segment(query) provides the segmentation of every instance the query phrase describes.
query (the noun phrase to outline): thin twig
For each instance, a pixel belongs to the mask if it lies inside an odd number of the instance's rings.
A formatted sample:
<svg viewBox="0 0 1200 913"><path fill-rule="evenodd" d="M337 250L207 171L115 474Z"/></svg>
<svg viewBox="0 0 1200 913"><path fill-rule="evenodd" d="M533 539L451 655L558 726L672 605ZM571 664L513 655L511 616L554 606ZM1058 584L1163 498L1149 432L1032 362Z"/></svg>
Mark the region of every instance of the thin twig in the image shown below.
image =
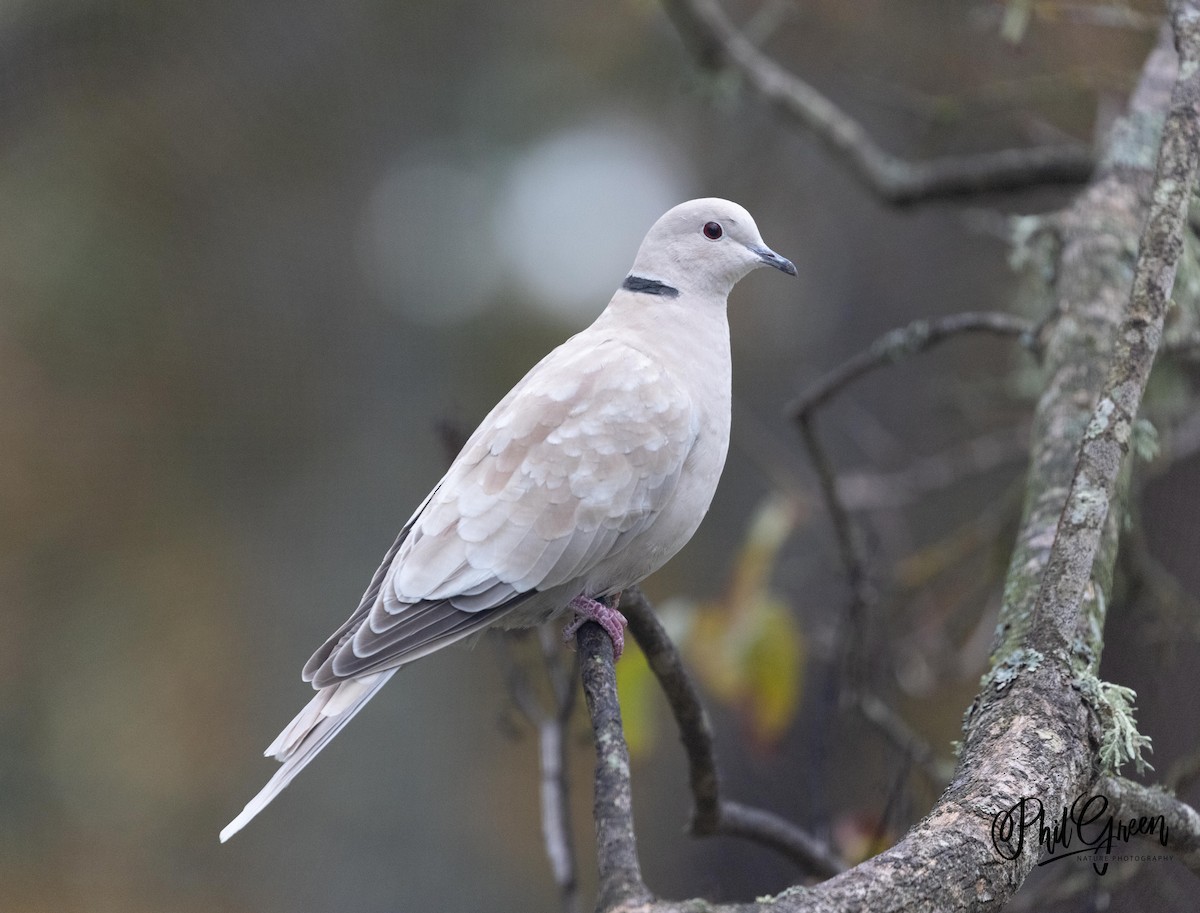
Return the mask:
<svg viewBox="0 0 1200 913"><path fill-rule="evenodd" d="M788 408L798 426L807 453L817 475L822 496L833 527L840 560L850 588L850 598L845 619L847 632L843 639L843 661L847 677L855 689L867 685L865 644L868 623L878 598L870 579L862 536L847 507L839 481L815 426L815 411L842 390L871 371L927 349L946 339L963 333L980 332L1019 338L1032 348L1036 348L1036 324L1022 318L1000 312L966 312L939 318L918 320L884 334L867 347L811 384Z"/></svg>
<svg viewBox="0 0 1200 913"><path fill-rule="evenodd" d="M742 837L776 850L794 861L811 874L827 878L846 869L846 865L826 843L798 826L771 812L721 798L711 725L694 682L685 669L677 649L658 621L640 588L634 587L624 591L621 603L631 633L637 641L662 689L677 723L689 766L689 779L694 805L690 830L696 836L724 835Z"/></svg>
<svg viewBox="0 0 1200 913"><path fill-rule="evenodd" d="M578 666L577 654L563 650L551 628L545 625L538 628L541 662L550 691L552 707L548 710L538 698L525 670L513 658L509 649L504 650L503 656L508 668L507 676L509 691L515 706L538 733L542 835L553 877L560 891L564 913L578 913L580 906L577 863L570 819L569 786L567 775L567 745L566 732L576 699L575 678ZM502 641L505 648L511 648L509 639Z"/></svg>
<svg viewBox="0 0 1200 913"><path fill-rule="evenodd" d="M867 628L872 608L877 604L878 594L869 577L866 556L861 534L841 499L834 469L815 428L813 415L807 409L797 418L802 439L817 476L820 490L834 530L840 559L850 590L850 599L845 616L845 628L841 637L842 669L853 691L866 687L868 676L866 657Z"/></svg>
<svg viewBox="0 0 1200 913"><path fill-rule="evenodd" d="M967 312L939 318L918 320L887 333L809 386L787 409L798 425L804 445L816 473L824 502L832 523L840 559L851 593L846 616L847 633L844 639L844 664L849 681L856 687L865 686L867 677L864 647L872 607L877 603L877 594L870 580L862 537L843 499L836 474L815 427L815 411L848 385L875 369L923 351L950 337L969 332L982 332L1020 338L1033 347L1036 325L1025 319L1001 312Z"/></svg>
<svg viewBox="0 0 1200 913"><path fill-rule="evenodd" d="M554 879L559 888L565 913L576 913L579 909L579 894L576 862L570 824L569 792L567 784L566 743L564 726L559 718L545 718L537 725L541 774L541 812L543 839Z"/></svg>
<svg viewBox="0 0 1200 913"><path fill-rule="evenodd" d="M688 761L689 784L694 804L690 832L699 835L715 833L720 818L719 803L719 777L715 761L714 740L711 724L694 681L685 669L677 649L659 622L640 587L630 587L623 592L620 608L627 620L630 632L635 638L663 691L680 730L681 739Z"/></svg>
<svg viewBox="0 0 1200 913"><path fill-rule="evenodd" d="M666 0L664 7L703 68L716 69L729 65L737 69L756 92L798 123L807 128L850 165L867 186L884 200L897 204L992 191L1005 191L1036 185L1085 182L1094 168L1092 151L1084 145L1045 146L948 157L917 163L906 161L880 148L861 124L842 111L832 101L769 58L733 25L715 0Z"/></svg>
<svg viewBox="0 0 1200 913"><path fill-rule="evenodd" d="M1123 534L1119 556L1134 586L1145 592L1150 604L1151 622L1141 626L1140 635L1148 642L1172 650L1180 644L1200 637L1200 600L1186 589L1175 575L1163 565L1153 553L1141 522L1135 520Z"/></svg>
<svg viewBox="0 0 1200 913"><path fill-rule="evenodd" d="M885 702L875 694L863 692L858 697L856 703L861 714L884 735L907 758L920 767L930 782L940 787L948 782L955 766L952 761L938 758L937 754L927 741L919 735Z"/></svg>
<svg viewBox="0 0 1200 913"><path fill-rule="evenodd" d="M800 865L805 872L827 879L847 869L847 865L826 842L771 811L723 799L720 804L720 820L715 834L744 838L776 850Z"/></svg>
<svg viewBox="0 0 1200 913"><path fill-rule="evenodd" d="M637 853L636 838L633 820L629 754L623 731L616 684L612 641L598 624L589 622L581 626L577 634L584 692L595 737L596 755L594 814L597 838L599 894L597 901L597 910L610 910L618 905L648 902L653 899L642 879Z"/></svg>
<svg viewBox="0 0 1200 913"><path fill-rule="evenodd" d="M568 651L566 661L556 632L544 624L538 630L542 657L553 697L554 711L546 714L537 723L541 772L541 801L543 837L554 877L561 893L565 913L577 913L580 904L577 866L570 818L569 787L567 776L567 728L574 708L577 691L575 681L578 668L578 654Z"/></svg>
<svg viewBox="0 0 1200 913"><path fill-rule="evenodd" d="M951 337L967 333L980 333L1016 337L1031 348L1036 347L1035 336L1036 324L1023 318L1002 312L966 312L935 318L920 319L886 333L875 340L867 347L810 384L786 409L799 422L850 384L873 370L926 350Z"/></svg>
<svg viewBox="0 0 1200 913"><path fill-rule="evenodd" d="M1011 462L1028 459L1028 426L1018 428L1006 427L951 446L937 453L916 458L902 469L891 472L843 472L837 480L838 493L848 509L856 510L900 508L928 494L946 489L970 477L987 472Z"/></svg>

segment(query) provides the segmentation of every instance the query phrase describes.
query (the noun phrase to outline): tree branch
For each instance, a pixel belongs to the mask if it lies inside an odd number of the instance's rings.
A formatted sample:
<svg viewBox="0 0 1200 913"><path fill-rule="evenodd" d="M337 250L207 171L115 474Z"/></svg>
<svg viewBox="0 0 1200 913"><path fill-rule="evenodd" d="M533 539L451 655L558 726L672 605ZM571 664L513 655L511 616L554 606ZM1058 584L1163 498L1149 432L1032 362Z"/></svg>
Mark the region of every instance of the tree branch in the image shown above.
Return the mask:
<svg viewBox="0 0 1200 913"><path fill-rule="evenodd" d="M798 826L771 812L721 798L711 725L694 683L684 668L679 652L658 621L640 588L634 586L623 593L621 609L627 618L630 631L636 639L660 685L678 725L689 766L689 779L694 805L690 831L697 836L723 835L743 837L769 847L790 858L810 874L827 877L844 870L846 865L825 843Z"/></svg>
<svg viewBox="0 0 1200 913"><path fill-rule="evenodd" d="M1171 5L1180 44L1180 72L1164 127L1149 215L1141 239L1129 307L1116 335L1114 359L1085 432L1082 446L1033 613L1031 637L1042 647L1072 658L1077 669L1091 669L1098 661L1098 651L1082 637L1081 625L1093 620L1078 613L1086 587L1090 584L1107 517L1141 400L1162 337L1163 323L1183 244L1182 235L1200 154L1200 80L1195 71L1200 64L1200 49L1189 43L1200 40L1200 12L1183 2Z"/></svg>
<svg viewBox="0 0 1200 913"><path fill-rule="evenodd" d="M965 312L938 318L923 318L887 332L875 340L866 348L817 379L788 405L787 411L799 423L852 383L874 370L922 352L954 336L969 333L980 333L1017 337L1032 349L1036 346L1034 335L1037 326L1029 320L1002 312Z"/></svg>
<svg viewBox="0 0 1200 913"><path fill-rule="evenodd" d="M654 614L640 587L632 587L623 592L620 608L627 620L630 633L634 636L661 688L680 730L680 736L688 761L689 784L694 804L690 829L693 834L701 835L715 833L720 819L719 801L719 775L716 765L712 727L694 681L685 670L679 653Z"/></svg>
<svg viewBox="0 0 1200 913"><path fill-rule="evenodd" d="M1121 777L1105 777L1097 786L1097 791L1112 803L1111 813L1119 819L1163 817L1170 834L1165 850L1185 865L1194 874L1200 877L1200 813L1190 806L1164 790L1139 784Z"/></svg>
<svg viewBox="0 0 1200 913"><path fill-rule="evenodd" d="M1066 494L1083 466L1096 464L1085 445L1116 431L1096 420L1095 399L1117 401L1132 421L1156 342L1157 290L1168 289L1181 228L1183 202L1194 183L1200 32L1195 4L1173 5L1182 62L1170 106L1152 194L1148 169L1125 157L1101 174L1068 213L1057 289L1064 315L1052 328L1046 351L1048 382L1036 412L1028 496L1007 583L993 668L967 719L960 762L953 781L937 805L895 848L812 890L788 892L797 909L999 908L1017 890L1036 860L1036 847L1002 859L992 844L991 817L1033 793L1050 809L1066 804L1091 784L1098 725L1080 694L1074 655L1087 655L1089 667L1098 661L1116 537L1115 523L1076 524ZM1131 102L1132 117L1148 118L1164 107L1159 86L1176 81L1174 55L1161 45L1148 62L1142 83ZM1131 291L1121 257L1138 232L1149 202L1152 207ZM1092 483L1108 507L1119 468L1119 453L1101 465L1107 474ZM1082 565L1084 585L1058 590L1053 563L1069 573ZM1030 618L1052 619L1074 635L1064 646ZM1123 329L1107 384L1095 365ZM1090 518L1095 508L1073 491L1075 504ZM1064 597L1053 607L1044 592Z"/></svg>
<svg viewBox="0 0 1200 913"><path fill-rule="evenodd" d="M577 632L584 692L595 737L597 759L595 775L594 815L597 837L599 889L597 910L611 910L620 905L648 902L651 896L642 879L637 854L632 808L629 754L623 731L616 687L612 641L599 625L588 621Z"/></svg>
<svg viewBox="0 0 1200 913"><path fill-rule="evenodd" d="M942 491L967 479L995 469L1006 464L1024 460L1028 455L1028 427L1020 426L1002 428L953 445L939 452L912 459L904 468L894 471L844 471L839 474L837 488L842 501L850 510L874 510L899 508L910 504L933 492Z"/></svg>
<svg viewBox="0 0 1200 913"><path fill-rule="evenodd" d="M1084 183L1096 165L1090 149L1082 145L1049 146L948 157L921 163L908 162L882 149L860 124L820 93L765 55L733 25L715 0L663 0L667 12L702 67L714 70L727 65L736 68L752 88L786 115L809 130L850 165L867 187L887 202L898 204L992 191L1006 191L1043 184Z"/></svg>
<svg viewBox="0 0 1200 913"><path fill-rule="evenodd" d="M862 716L884 735L901 753L905 758L918 765L931 783L939 787L944 786L954 771L952 764L940 759L929 743L915 732L888 704L875 694L865 691L857 696L857 707Z"/></svg>
<svg viewBox="0 0 1200 913"><path fill-rule="evenodd" d="M819 488L833 527L840 560L850 589L850 598L844 618L846 629L840 635L842 672L853 691L860 691L868 686L865 651L868 622L878 594L869 577L866 556L861 534L842 501L835 471L815 428L813 415L807 411L799 414L798 421L802 440L817 476Z"/></svg>

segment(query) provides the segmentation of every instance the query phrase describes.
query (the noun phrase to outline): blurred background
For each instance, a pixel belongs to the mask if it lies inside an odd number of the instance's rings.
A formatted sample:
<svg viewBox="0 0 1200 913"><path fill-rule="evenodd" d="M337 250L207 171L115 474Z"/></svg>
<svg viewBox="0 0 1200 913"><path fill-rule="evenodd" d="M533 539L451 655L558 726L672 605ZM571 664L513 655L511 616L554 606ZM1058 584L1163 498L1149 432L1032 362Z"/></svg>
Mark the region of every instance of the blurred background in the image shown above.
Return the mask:
<svg viewBox="0 0 1200 913"><path fill-rule="evenodd" d="M1021 287L995 230L999 214L1050 211L1071 199L1067 188L893 211L876 202L816 143L776 117L730 77L700 73L654 2L288 2L155 4L90 0L15 0L0 7L0 911L518 911L558 907L538 828L536 740L510 707L500 645L450 650L408 668L263 815L225 847L215 835L274 770L259 753L310 695L299 667L353 607L399 527L442 472L441 424L471 428L540 355L598 314L655 217L681 199L718 194L746 205L772 247L797 262L799 282L758 272L731 299L736 398L732 455L711 513L690 547L646 585L705 673L731 797L770 806L826 835L852 859L890 842L929 807L940 785L860 717L839 709L836 641L847 596L828 522L783 406L807 383L890 327L923 315L1016 307ZM1007 341L963 340L869 378L825 410L820 424L865 530L885 609L871 640L882 692L944 762L984 667L1018 501L1032 366ZM726 6L738 22L752 21L775 56L859 117L889 150L911 157L1094 137L1119 109L1153 40L1159 4L770 0ZM1126 590L1111 615L1104 677L1134 687L1160 772L1196 749L1195 685L1199 459L1169 460L1144 481L1145 554L1167 584ZM646 880L659 894L745 900L782 889L797 876L789 864L749 845L689 839L683 757L659 701L637 683L636 655L625 675L636 738L635 791ZM1155 863L1123 882L1109 874L1055 909L1118 909L1133 896L1157 911L1194 909L1194 883L1180 865ZM740 611L773 652L766 681L744 683L703 630ZM586 893L593 885L589 730L577 715L570 752L575 822ZM1173 390L1189 403L1191 377L1176 373ZM952 473L912 474L949 461Z"/></svg>

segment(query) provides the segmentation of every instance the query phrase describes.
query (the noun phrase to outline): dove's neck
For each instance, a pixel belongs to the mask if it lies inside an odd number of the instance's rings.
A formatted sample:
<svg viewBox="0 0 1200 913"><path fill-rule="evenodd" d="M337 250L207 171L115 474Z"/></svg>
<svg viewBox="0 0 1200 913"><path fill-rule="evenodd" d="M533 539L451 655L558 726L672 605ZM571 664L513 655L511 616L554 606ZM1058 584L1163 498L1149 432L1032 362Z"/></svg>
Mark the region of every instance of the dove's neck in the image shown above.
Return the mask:
<svg viewBox="0 0 1200 913"><path fill-rule="evenodd" d="M710 404L716 412L728 415L731 392L731 363L729 330L725 295L701 296L684 291L675 296L631 291L623 288L619 290L593 325L593 329L636 348L648 355L678 378L685 389L695 391L697 401Z"/></svg>
<svg viewBox="0 0 1200 913"><path fill-rule="evenodd" d="M616 293L605 310L598 318L595 325L618 337L644 341L647 351L654 354L677 355L682 361L709 360L706 356L729 362L729 334L725 294L702 295L676 290L676 286L662 280L652 280L655 285L652 291L632 290L628 279L625 286Z"/></svg>

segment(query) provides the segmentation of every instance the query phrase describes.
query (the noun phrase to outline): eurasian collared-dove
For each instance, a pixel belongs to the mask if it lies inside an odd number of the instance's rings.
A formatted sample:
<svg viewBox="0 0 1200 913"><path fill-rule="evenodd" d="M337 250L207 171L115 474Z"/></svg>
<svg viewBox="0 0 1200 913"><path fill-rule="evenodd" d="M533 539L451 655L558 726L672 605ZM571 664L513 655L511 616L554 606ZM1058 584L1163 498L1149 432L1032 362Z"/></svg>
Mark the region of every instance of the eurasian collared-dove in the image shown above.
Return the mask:
<svg viewBox="0 0 1200 913"><path fill-rule="evenodd" d="M735 283L757 267L771 266L795 276L793 264L766 247L749 212L733 202L712 198L691 201L672 208L653 225L637 253L631 272L594 323L547 355L489 412L444 476L406 524L369 585L358 608L308 661L302 674L319 692L265 751L283 766L219 836L223 843L263 809L404 664L492 626L523 627L540 624L570 607L578 622L595 619L609 633L619 656L624 617L601 601L640 581L663 565L689 540L709 508L726 456L730 436L731 367L726 298Z"/></svg>

